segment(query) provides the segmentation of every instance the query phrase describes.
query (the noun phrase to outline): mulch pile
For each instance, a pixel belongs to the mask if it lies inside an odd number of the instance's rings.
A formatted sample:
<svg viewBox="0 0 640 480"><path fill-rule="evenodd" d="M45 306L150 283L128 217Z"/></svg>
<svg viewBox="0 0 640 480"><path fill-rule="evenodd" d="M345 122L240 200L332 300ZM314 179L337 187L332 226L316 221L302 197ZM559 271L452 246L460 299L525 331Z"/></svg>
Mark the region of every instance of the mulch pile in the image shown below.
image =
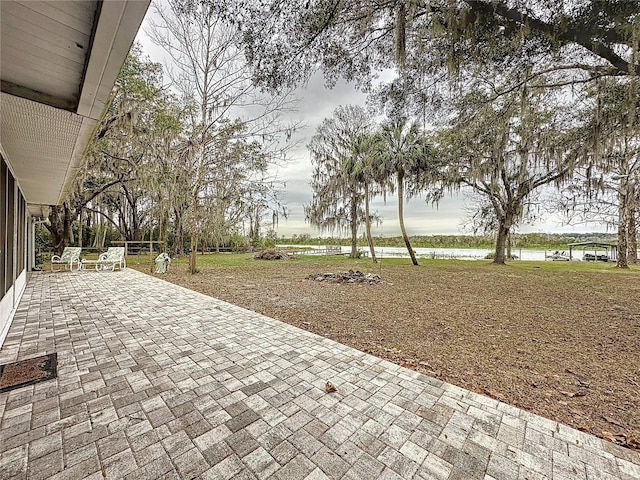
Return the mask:
<svg viewBox="0 0 640 480"><path fill-rule="evenodd" d="M263 260L289 260L293 257L287 253L283 251L277 250L264 250L257 253L254 257L254 259Z"/></svg>
<svg viewBox="0 0 640 480"><path fill-rule="evenodd" d="M311 280L320 281L320 282L325 281L331 283L361 283L376 284L382 282L380 275L368 273L364 273L360 271L348 270L350 271L339 273L320 273L309 275L307 278Z"/></svg>

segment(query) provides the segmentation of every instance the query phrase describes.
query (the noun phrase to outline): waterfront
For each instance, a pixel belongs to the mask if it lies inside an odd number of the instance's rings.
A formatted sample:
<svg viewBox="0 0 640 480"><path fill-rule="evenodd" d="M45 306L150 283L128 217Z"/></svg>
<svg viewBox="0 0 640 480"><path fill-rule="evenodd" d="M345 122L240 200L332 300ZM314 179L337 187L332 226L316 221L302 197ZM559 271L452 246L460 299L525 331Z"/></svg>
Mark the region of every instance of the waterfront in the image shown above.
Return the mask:
<svg viewBox="0 0 640 480"><path fill-rule="evenodd" d="M489 254L493 253L493 249L453 248L413 248L418 258L448 259L471 260L479 260L486 259ZM530 261L545 261L546 256L554 253L554 251L547 250L521 249L515 249L511 251L518 259ZM408 258L409 256L406 248L400 247L376 247L375 251L377 258ZM325 245L278 245L279 248L289 248L310 249L319 250L326 249ZM366 246L359 246L358 249L362 251L364 255L369 255L369 248ZM341 253L346 254L350 252L350 246L341 245ZM582 260L583 251L578 252L574 252L574 260ZM314 254L311 250L310 254Z"/></svg>

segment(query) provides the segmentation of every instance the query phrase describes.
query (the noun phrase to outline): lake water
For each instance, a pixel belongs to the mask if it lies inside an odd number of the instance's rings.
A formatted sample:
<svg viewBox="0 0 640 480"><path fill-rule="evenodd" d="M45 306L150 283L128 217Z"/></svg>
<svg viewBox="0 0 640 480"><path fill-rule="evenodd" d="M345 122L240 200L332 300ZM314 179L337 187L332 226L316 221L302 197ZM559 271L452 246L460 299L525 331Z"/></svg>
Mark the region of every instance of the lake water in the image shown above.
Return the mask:
<svg viewBox="0 0 640 480"><path fill-rule="evenodd" d="M477 260L485 259L486 255L493 252L493 249L450 248L414 248L418 258L448 259ZM549 251L526 249L513 249L512 254L516 255L519 259L533 261L545 261L545 256L553 254L555 251ZM404 258L409 258L406 248L396 247L375 247L376 257L383 258L397 257ZM299 245L278 245L278 247L310 248L315 249L321 249L325 246ZM351 246L341 246L342 253L349 253L351 250ZM368 246L358 246L368 257L369 251ZM574 259L581 259L582 255L582 251L578 252L574 252Z"/></svg>

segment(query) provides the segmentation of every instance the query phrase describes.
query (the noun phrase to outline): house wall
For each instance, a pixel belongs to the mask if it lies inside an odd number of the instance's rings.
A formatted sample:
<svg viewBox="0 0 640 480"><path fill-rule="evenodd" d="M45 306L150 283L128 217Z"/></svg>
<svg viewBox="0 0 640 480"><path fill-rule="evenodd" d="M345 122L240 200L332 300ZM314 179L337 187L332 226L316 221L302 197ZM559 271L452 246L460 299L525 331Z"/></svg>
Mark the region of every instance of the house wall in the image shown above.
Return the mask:
<svg viewBox="0 0 640 480"><path fill-rule="evenodd" d="M18 184L4 159L0 154L0 294L0 347L2 344L8 331L11 320L26 285L26 258L27 220L26 203Z"/></svg>

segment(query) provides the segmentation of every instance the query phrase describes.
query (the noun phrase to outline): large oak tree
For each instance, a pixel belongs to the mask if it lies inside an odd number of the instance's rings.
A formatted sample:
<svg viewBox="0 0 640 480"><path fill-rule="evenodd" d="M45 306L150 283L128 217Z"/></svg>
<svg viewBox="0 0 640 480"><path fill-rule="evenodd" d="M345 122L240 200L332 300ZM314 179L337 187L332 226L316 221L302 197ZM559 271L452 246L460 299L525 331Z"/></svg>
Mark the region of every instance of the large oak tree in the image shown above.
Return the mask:
<svg viewBox="0 0 640 480"><path fill-rule="evenodd" d="M504 264L507 241L512 228L520 222L526 214L534 193L546 184L558 186L570 176L579 161L585 159L583 147L584 132L576 121L571 123L567 111L559 108L548 92L525 90L503 96L500 102L487 102L485 96L477 92L462 100L457 111L457 121L450 127L437 133L439 152L444 164L440 174L439 188L457 189L464 187L469 188L482 196L491 207L496 226L496 237L494 263Z"/></svg>

